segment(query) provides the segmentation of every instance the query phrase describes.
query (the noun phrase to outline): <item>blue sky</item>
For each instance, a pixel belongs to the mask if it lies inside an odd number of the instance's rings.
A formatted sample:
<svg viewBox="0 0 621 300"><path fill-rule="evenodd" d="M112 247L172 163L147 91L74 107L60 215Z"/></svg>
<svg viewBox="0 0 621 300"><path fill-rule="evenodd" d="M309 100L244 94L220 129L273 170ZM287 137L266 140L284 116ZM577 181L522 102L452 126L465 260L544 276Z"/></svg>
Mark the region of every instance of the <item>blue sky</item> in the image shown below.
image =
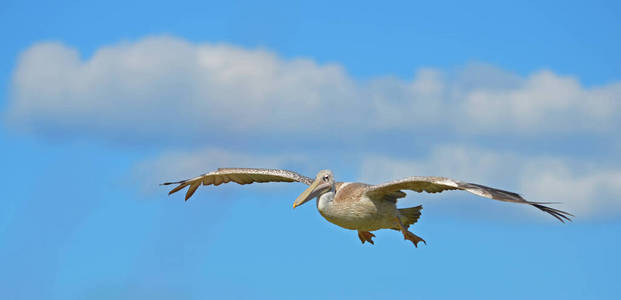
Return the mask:
<svg viewBox="0 0 621 300"><path fill-rule="evenodd" d="M71 1L6 1L0 4L0 33L4 40L0 53L0 136L3 194L0 215L0 294L11 299L171 299L232 298L236 299L407 298L613 298L621 292L616 277L621 264L621 158L621 39L620 4L610 1L524 3L486 1L379 4L375 2L243 2L213 3L184 1L90 4ZM577 215L573 223L562 224L532 208L494 202L457 192L440 195L411 194L400 206L425 205L421 219L412 229L429 243L415 249L395 232L378 232L375 246L361 245L355 233L325 222L311 203L292 211L291 204L304 187L300 184L204 187L187 203L158 186L159 182L186 178L223 166L291 168L311 177L320 169L331 168L338 180L378 182L411 175L440 175L517 191L534 201L559 201L558 207Z"/></svg>

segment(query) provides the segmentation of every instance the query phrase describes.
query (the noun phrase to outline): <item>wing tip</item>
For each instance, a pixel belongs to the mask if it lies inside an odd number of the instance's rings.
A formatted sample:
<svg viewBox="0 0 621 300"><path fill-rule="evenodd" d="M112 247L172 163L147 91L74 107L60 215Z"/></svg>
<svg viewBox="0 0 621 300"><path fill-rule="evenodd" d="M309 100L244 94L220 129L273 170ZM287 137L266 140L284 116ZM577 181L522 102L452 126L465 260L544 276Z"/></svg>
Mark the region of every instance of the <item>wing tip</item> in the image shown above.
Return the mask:
<svg viewBox="0 0 621 300"><path fill-rule="evenodd" d="M542 211L547 213L551 215L564 224L566 221L573 222L572 218L570 217L575 217L573 214L557 209L543 205L540 204L536 202L528 203Z"/></svg>
<svg viewBox="0 0 621 300"><path fill-rule="evenodd" d="M164 185L175 184L179 184L179 185L175 187L167 193L170 195L182 189L188 185L186 182L188 181L180 181L178 182L168 182L160 184L160 186Z"/></svg>

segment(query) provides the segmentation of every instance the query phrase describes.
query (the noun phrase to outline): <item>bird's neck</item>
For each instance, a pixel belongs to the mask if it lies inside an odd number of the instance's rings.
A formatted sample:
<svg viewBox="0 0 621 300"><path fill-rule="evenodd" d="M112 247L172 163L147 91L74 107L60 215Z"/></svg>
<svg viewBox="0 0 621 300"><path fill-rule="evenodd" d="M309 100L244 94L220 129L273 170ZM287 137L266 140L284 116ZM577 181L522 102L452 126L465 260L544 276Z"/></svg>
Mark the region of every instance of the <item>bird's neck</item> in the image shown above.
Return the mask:
<svg viewBox="0 0 621 300"><path fill-rule="evenodd" d="M330 191L320 195L317 199L317 209L320 211L324 211L331 203L334 199L335 195L335 191Z"/></svg>

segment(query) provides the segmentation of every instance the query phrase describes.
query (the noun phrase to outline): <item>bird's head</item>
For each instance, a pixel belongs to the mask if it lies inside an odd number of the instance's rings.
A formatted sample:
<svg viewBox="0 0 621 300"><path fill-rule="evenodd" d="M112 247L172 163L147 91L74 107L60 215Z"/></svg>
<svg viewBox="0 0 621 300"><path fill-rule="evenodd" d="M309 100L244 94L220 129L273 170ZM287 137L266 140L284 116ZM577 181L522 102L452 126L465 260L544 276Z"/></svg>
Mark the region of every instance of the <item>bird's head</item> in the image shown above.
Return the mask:
<svg viewBox="0 0 621 300"><path fill-rule="evenodd" d="M293 207L294 208L303 204L312 199L330 191L335 192L335 184L334 177L332 171L328 170L322 170L318 172L318 173L314 181L294 202Z"/></svg>

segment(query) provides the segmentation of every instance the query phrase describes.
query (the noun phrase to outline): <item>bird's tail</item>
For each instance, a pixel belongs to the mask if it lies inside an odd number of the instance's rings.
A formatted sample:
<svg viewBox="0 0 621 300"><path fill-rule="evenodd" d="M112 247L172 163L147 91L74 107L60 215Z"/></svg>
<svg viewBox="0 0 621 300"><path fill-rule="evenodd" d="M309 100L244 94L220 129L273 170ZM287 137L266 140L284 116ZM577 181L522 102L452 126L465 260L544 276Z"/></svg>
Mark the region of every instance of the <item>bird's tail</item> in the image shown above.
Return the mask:
<svg viewBox="0 0 621 300"><path fill-rule="evenodd" d="M401 217L401 219L403 223L406 227L415 223L416 223L420 216L421 215L422 205L417 206L409 208L401 209L398 210Z"/></svg>

